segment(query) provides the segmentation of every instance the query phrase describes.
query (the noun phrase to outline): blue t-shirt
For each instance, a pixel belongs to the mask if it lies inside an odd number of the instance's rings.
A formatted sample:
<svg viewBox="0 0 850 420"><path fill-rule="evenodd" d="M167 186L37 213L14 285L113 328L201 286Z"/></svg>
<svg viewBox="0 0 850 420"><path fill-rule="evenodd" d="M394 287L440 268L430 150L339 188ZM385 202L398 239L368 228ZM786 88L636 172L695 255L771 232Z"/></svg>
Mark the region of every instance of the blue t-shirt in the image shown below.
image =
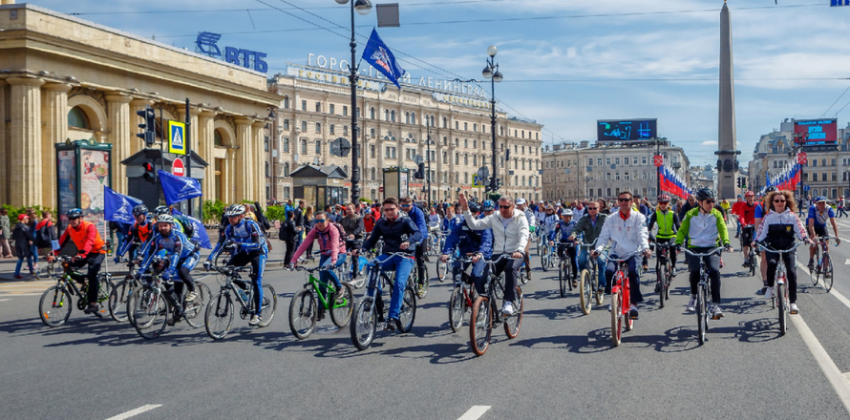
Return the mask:
<svg viewBox="0 0 850 420"><path fill-rule="evenodd" d="M760 219L764 217L762 204L760 203L758 203L754 211L754 218L756 218Z"/></svg>
<svg viewBox="0 0 850 420"><path fill-rule="evenodd" d="M824 228L829 219L835 218L834 210L829 205L825 209L824 214L819 214L815 205L809 208L807 220L807 225L809 220L813 220L815 228Z"/></svg>

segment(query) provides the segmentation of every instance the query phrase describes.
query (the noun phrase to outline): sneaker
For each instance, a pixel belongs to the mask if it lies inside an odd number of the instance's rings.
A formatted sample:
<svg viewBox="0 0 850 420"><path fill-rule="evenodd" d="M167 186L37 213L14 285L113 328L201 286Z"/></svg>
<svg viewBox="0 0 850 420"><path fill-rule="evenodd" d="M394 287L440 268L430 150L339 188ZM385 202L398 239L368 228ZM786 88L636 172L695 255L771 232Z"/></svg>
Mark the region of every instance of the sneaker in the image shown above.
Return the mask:
<svg viewBox="0 0 850 420"><path fill-rule="evenodd" d="M597 294L597 298L599 302L603 302L604 300L604 294L602 291L598 291ZM609 306L609 310L610 312L610 308Z"/></svg>
<svg viewBox="0 0 850 420"><path fill-rule="evenodd" d="M249 326L255 326L259 325L260 321L260 319L259 315L255 315L254 314L249 322Z"/></svg>
<svg viewBox="0 0 850 420"><path fill-rule="evenodd" d="M739 238L739 234L737 232L734 238L736 239Z"/></svg>
<svg viewBox="0 0 850 420"><path fill-rule="evenodd" d="M671 273L671 278L675 278L677 274L677 268L673 267Z"/></svg>
<svg viewBox="0 0 850 420"><path fill-rule="evenodd" d="M184 301L186 302L190 302L196 299L199 296L195 293L197 292L189 292L185 298Z"/></svg>
<svg viewBox="0 0 850 420"><path fill-rule="evenodd" d="M395 331L396 328L399 322L397 318L388 318L386 323L385 330L386 331L391 331L389 332Z"/></svg>
<svg viewBox="0 0 850 420"><path fill-rule="evenodd" d="M767 287L764 287L760 289L756 292L756 295L760 295L760 296L765 294L767 289Z"/></svg>
<svg viewBox="0 0 850 420"><path fill-rule="evenodd" d="M764 298L765 300L769 300L773 298L773 292L774 292L772 287L768 287L766 288L765 289Z"/></svg>
<svg viewBox="0 0 850 420"><path fill-rule="evenodd" d="M749 265L747 261L745 260L742 265L742 267L747 268L749 267Z"/></svg>
<svg viewBox="0 0 850 420"><path fill-rule="evenodd" d="M321 321L325 318L326 312L325 314L325 310L319 310L317 314L317 322L320 321Z"/></svg>
<svg viewBox="0 0 850 420"><path fill-rule="evenodd" d="M799 309L796 303L791 303L790 306L790 314L797 314L799 313Z"/></svg>
<svg viewBox="0 0 850 420"><path fill-rule="evenodd" d="M709 312L712 318L712 319L716 320L721 318L724 316L721 310L717 304L712 304L709 309Z"/></svg>
<svg viewBox="0 0 850 420"><path fill-rule="evenodd" d="M655 293L659 293L661 290L661 282L659 281L657 281L655 285Z"/></svg>
<svg viewBox="0 0 850 420"><path fill-rule="evenodd" d="M809 260L807 267L809 271L813 271L814 269L814 262L813 260Z"/></svg>
<svg viewBox="0 0 850 420"><path fill-rule="evenodd" d="M503 305L502 310L502 314L505 316L512 316L514 312L513 306L511 302L510 301L506 301Z"/></svg>
<svg viewBox="0 0 850 420"><path fill-rule="evenodd" d="M88 314L92 314L99 318L103 318L100 312L100 308L98 304L92 304L87 307L84 311L84 313Z"/></svg>
<svg viewBox="0 0 850 420"><path fill-rule="evenodd" d="M696 295L691 295L686 310L689 312L695 312Z"/></svg>
<svg viewBox="0 0 850 420"><path fill-rule="evenodd" d="M629 315L632 320L636 320L639 319L639 314L638 309L635 305L631 305L629 312Z"/></svg>
<svg viewBox="0 0 850 420"><path fill-rule="evenodd" d="M15 277L13 278L19 279L23 279L23 276L19 274L17 274L13 276Z"/></svg>

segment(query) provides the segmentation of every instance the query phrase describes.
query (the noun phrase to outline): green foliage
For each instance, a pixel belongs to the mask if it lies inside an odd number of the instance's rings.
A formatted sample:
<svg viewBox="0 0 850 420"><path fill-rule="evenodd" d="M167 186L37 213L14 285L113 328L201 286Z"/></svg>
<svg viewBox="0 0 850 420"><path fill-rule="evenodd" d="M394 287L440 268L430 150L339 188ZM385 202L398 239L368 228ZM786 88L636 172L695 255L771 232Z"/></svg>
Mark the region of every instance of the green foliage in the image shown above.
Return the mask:
<svg viewBox="0 0 850 420"><path fill-rule="evenodd" d="M280 205L274 205L266 208L264 215L271 222L277 220L284 221L286 217L285 211L285 207Z"/></svg>
<svg viewBox="0 0 850 420"><path fill-rule="evenodd" d="M371 205L373 202L372 200L364 197L361 197L360 200L361 203L366 203Z"/></svg>
<svg viewBox="0 0 850 420"><path fill-rule="evenodd" d="M203 202L203 213L206 221L211 221L216 224L221 218L224 212L225 204L219 200L212 201L208 200Z"/></svg>
<svg viewBox="0 0 850 420"><path fill-rule="evenodd" d="M26 209L32 207L35 211L35 213L38 220L36 221L41 221L41 211L49 211L53 216L54 221L58 220L58 216L54 209L48 207L36 206L30 206L16 207L6 204L1 207L8 211L8 215L10 219L10 223L13 225L17 222L18 216L25 213Z"/></svg>

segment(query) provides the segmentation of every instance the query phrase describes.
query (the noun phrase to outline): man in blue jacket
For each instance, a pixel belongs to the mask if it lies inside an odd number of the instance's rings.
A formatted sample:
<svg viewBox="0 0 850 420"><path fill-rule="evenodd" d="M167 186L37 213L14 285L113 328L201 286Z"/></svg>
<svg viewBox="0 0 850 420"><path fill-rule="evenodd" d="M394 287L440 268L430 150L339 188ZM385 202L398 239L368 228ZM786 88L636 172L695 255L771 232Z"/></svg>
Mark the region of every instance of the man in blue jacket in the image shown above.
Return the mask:
<svg viewBox="0 0 850 420"><path fill-rule="evenodd" d="M424 240L428 235L428 229L423 211L415 205L410 197L401 198L401 208L414 223L418 228ZM415 250L415 257L417 268L418 287L424 285L425 277L425 265L424 246L417 246Z"/></svg>
<svg viewBox="0 0 850 420"><path fill-rule="evenodd" d="M492 254L492 229L477 231L470 229L465 222L464 216L460 215L460 220L453 228L442 251L441 261L447 263L448 256L452 254L456 248L459 250L461 258L455 259L453 267L453 276L457 276L461 271L467 269L470 263L463 264L462 258L472 256L472 271L471 276L479 294L484 294L485 290L486 268L485 258L490 258ZM477 213L479 209L474 203L469 205L471 213Z"/></svg>

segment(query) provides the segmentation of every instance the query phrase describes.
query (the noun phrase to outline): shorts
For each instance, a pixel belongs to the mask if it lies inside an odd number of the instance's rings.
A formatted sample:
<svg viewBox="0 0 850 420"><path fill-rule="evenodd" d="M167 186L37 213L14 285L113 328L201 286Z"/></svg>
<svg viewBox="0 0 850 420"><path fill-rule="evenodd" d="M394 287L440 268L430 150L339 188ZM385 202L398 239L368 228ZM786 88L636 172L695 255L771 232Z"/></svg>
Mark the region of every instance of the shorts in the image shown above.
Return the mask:
<svg viewBox="0 0 850 420"><path fill-rule="evenodd" d="M755 227L753 225L749 225L742 228L741 235L741 239L744 246L748 246L752 243L754 236Z"/></svg>
<svg viewBox="0 0 850 420"><path fill-rule="evenodd" d="M816 236L819 237L827 237L828 235L825 224L824 226L814 226L814 231Z"/></svg>

